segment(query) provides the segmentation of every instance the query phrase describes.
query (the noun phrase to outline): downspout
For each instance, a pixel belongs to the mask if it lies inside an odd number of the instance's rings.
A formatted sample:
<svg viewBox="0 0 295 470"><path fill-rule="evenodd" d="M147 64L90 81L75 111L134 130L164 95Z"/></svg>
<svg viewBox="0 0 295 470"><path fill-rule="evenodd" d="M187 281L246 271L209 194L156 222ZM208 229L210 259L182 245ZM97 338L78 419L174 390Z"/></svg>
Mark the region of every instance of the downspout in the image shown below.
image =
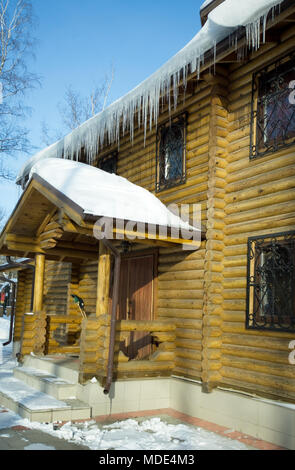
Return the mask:
<svg viewBox="0 0 295 470"><path fill-rule="evenodd" d="M16 282L6 278L5 276L0 276L0 280L2 280L11 284L12 284L12 302L11 309L10 320L9 337L7 342L3 343L3 346L7 346L8 345L12 342L13 332L13 324L15 312L15 300L16 286Z"/></svg>
<svg viewBox="0 0 295 470"><path fill-rule="evenodd" d="M8 345L12 342L13 334L13 324L15 313L15 306L16 306L15 302L16 286L16 282L6 278L5 276L0 276L0 279L5 280L3 281L8 282L13 285L11 313L10 317L10 321L9 338L7 342L3 343L3 347ZM12 261L10 256L6 257L7 262L10 267L23 267L25 266L21 263L17 263L19 262ZM34 266L28 264L26 267L35 270Z"/></svg>
<svg viewBox="0 0 295 470"><path fill-rule="evenodd" d="M117 249L109 240L103 239L102 241L107 248L112 252L115 258L114 275L113 287L112 306L111 318L110 331L110 337L109 350L107 370L107 377L106 382L103 393L107 396L109 394L113 379L114 353L115 347L116 325L116 314L119 295L120 270L121 264L121 254Z"/></svg>

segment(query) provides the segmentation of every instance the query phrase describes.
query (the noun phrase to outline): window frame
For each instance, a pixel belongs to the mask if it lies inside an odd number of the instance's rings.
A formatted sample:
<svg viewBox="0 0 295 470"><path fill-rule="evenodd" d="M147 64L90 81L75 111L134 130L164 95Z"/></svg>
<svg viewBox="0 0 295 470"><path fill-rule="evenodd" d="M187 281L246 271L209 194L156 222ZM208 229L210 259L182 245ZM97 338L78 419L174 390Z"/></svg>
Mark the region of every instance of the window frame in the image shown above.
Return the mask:
<svg viewBox="0 0 295 470"><path fill-rule="evenodd" d="M289 231L272 234L256 236L248 238L247 265L247 282L246 305L246 329L257 330L285 332L295 332L295 231ZM273 310L270 314L264 313L262 316L259 310L259 303L263 301L267 291L271 288L271 284L265 285L264 290L264 295L261 286L261 278L259 278L259 271L256 264L263 252L263 248L267 248L277 246L281 248L287 245L290 242L292 257L290 263L292 269L291 286L291 294L293 299L291 302L292 307L290 313L286 318L289 318L288 325L280 323L281 314L275 314ZM272 299L274 299L275 288L272 291ZM256 299L262 293L262 300ZM274 247L272 252L275 253ZM260 250L257 250L257 245ZM275 308L273 304L273 309Z"/></svg>
<svg viewBox="0 0 295 470"><path fill-rule="evenodd" d="M187 118L188 114L187 112L183 112L161 124L157 129L156 140L156 193L172 188L176 187L185 183L186 181L186 152L187 130ZM163 130L173 127L171 126L176 126L181 127L182 133L182 175L178 178L170 179L163 183L161 176L163 172L163 169L161 169L162 159L160 154L161 148L161 138Z"/></svg>
<svg viewBox="0 0 295 470"><path fill-rule="evenodd" d="M112 173L108 172L108 173L113 174L117 174L117 170L118 152L116 151L111 153L110 153L99 158L97 164L97 166L100 170L102 166L102 165L109 160L114 160L114 165L115 171ZM102 170L105 171L107 170Z"/></svg>
<svg viewBox="0 0 295 470"><path fill-rule="evenodd" d="M285 67L290 63L289 69L290 71L294 70L294 81L295 79L295 51L280 58L255 72L252 77L252 90L251 109L250 132L250 160L252 160L275 152L281 149L286 148L295 144L295 130L291 137L287 139L281 138L277 140L275 139L266 143L263 147L260 145L264 138L261 127L259 124L263 118L259 117L263 111L262 101L266 99L267 95L260 96L259 93L261 89L261 81L278 70L278 74ZM289 88L291 94L293 89ZM294 112L295 110L295 103L294 106Z"/></svg>

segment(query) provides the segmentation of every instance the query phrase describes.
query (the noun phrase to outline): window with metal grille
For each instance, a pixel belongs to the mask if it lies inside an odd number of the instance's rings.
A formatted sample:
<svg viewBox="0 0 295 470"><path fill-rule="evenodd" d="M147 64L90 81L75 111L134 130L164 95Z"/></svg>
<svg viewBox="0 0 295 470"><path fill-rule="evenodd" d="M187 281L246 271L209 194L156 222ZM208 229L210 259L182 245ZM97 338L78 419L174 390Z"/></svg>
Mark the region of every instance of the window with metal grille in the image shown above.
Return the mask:
<svg viewBox="0 0 295 470"><path fill-rule="evenodd" d="M295 143L295 101L293 95L293 91L295 83L295 53L277 61L273 64L254 74L253 78L252 95L251 134L251 145L250 158L255 158L266 154Z"/></svg>
<svg viewBox="0 0 295 470"><path fill-rule="evenodd" d="M107 172L116 174L117 172L117 160L118 154L119 153L115 152L111 154L110 154L99 159L98 164L98 168L102 169L102 170Z"/></svg>
<svg viewBox="0 0 295 470"><path fill-rule="evenodd" d="M184 183L186 178L185 147L186 149L186 115L184 114L159 127L157 135L157 155L156 190L159 191Z"/></svg>
<svg viewBox="0 0 295 470"><path fill-rule="evenodd" d="M248 239L248 265L247 288L247 304L246 327L250 329L289 331L295 331L295 231L272 235L266 235L262 237L253 237Z"/></svg>

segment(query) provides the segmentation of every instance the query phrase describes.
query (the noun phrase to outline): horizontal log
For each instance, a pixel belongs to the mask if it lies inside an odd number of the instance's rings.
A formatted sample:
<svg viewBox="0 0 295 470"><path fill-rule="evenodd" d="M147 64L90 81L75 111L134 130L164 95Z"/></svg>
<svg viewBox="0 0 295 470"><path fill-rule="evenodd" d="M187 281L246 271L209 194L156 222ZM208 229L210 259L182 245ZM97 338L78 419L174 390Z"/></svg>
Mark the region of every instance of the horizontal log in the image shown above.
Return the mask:
<svg viewBox="0 0 295 470"><path fill-rule="evenodd" d="M167 331L168 332L161 332L163 331L157 332L155 331L151 333L151 334L154 340L154 341L161 342L174 342L175 340L175 334L176 333Z"/></svg>
<svg viewBox="0 0 295 470"><path fill-rule="evenodd" d="M201 365L201 361L188 359L189 358L182 358L178 356L175 359L175 367L186 368L188 368L193 371L200 372L201 372L202 367Z"/></svg>
<svg viewBox="0 0 295 470"><path fill-rule="evenodd" d="M202 356L201 351L196 350L192 349L188 349L176 348L175 351L175 357L178 358L189 359L202 362L201 361L202 359Z"/></svg>
<svg viewBox="0 0 295 470"><path fill-rule="evenodd" d="M159 287L158 292L158 299L202 299L203 297L203 292L201 289L197 290L188 290L190 289L184 290L178 290L160 289Z"/></svg>
<svg viewBox="0 0 295 470"><path fill-rule="evenodd" d="M183 338L193 340L200 340L202 337L202 332L201 330L183 329L177 329L177 340L178 342L179 338Z"/></svg>
<svg viewBox="0 0 295 470"><path fill-rule="evenodd" d="M257 358L250 361L248 358L238 357L229 356L231 357L223 356L221 362L223 366L228 366L234 368L241 369L247 371L253 371L258 373L262 373L268 376L286 377L294 380L294 390L295 388L294 366L290 365L282 364L272 364L266 361L258 360Z"/></svg>
<svg viewBox="0 0 295 470"><path fill-rule="evenodd" d="M167 299L158 299L158 307L160 308L189 309L202 309L203 307L203 300L199 299L200 300L176 299L171 300Z"/></svg>
<svg viewBox="0 0 295 470"><path fill-rule="evenodd" d="M170 361L155 361L143 360L141 361L130 361L126 363L121 363L115 366L115 370L122 372L130 372L134 371L138 372L161 371L165 371L172 370L174 366L174 362Z"/></svg>
<svg viewBox="0 0 295 470"><path fill-rule="evenodd" d="M270 332L259 332L247 330L247 332L243 334L235 333L223 333L223 344L247 346L260 348L263 350L280 351L287 352L291 340L294 339L294 335L290 334L281 334L280 338L278 333Z"/></svg>
<svg viewBox="0 0 295 470"><path fill-rule="evenodd" d="M116 329L122 331L135 331L156 332L154 331L161 332L174 331L176 326L169 321L164 321L156 320L148 321L122 320L117 322Z"/></svg>
<svg viewBox="0 0 295 470"><path fill-rule="evenodd" d="M222 376L235 379L241 381L241 385L243 382L247 382L251 384L256 384L265 386L269 387L269 394L272 390L276 390L279 395L281 390L295 393L295 380L283 377L279 377L258 372L255 372L242 369L237 369L232 367L224 366L221 368Z"/></svg>
<svg viewBox="0 0 295 470"><path fill-rule="evenodd" d="M156 352L151 355L149 360L152 361L160 361L173 362L175 358L174 352L172 351L167 351L157 350Z"/></svg>
<svg viewBox="0 0 295 470"><path fill-rule="evenodd" d="M201 351L202 349L202 344L201 339L203 338L199 338L198 340L194 338L194 339L181 338L177 337L175 340L175 346L177 350L186 349L190 349L198 351Z"/></svg>
<svg viewBox="0 0 295 470"><path fill-rule="evenodd" d="M203 314L203 313L202 309L182 309L172 308L168 309L164 308L159 308L158 306L158 315L159 319L161 319L170 318L172 322L174 318L175 320L188 319L201 319Z"/></svg>
<svg viewBox="0 0 295 470"><path fill-rule="evenodd" d="M258 347L245 346L241 345L229 344L223 344L221 350L222 348L222 355L229 358L233 357L240 358L246 358L248 361L253 359L258 360L265 361L269 363L275 363L285 365L289 365L288 354L284 351L272 351Z"/></svg>

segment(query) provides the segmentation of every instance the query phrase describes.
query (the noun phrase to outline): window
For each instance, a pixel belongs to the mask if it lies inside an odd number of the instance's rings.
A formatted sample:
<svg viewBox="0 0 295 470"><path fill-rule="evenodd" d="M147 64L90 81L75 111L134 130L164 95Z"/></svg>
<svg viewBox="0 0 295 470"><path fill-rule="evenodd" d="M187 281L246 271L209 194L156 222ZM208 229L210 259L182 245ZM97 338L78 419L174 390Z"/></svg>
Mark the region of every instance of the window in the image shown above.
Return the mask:
<svg viewBox="0 0 295 470"><path fill-rule="evenodd" d="M165 124L159 127L157 135L157 171L156 190L160 191L185 182L186 177L185 164L186 132L186 115L184 114Z"/></svg>
<svg viewBox="0 0 295 470"><path fill-rule="evenodd" d="M266 154L295 143L295 101L293 98L293 93L295 82L295 55L286 57L260 71L253 76L252 97L251 136L251 147L250 158L255 158Z"/></svg>
<svg viewBox="0 0 295 470"><path fill-rule="evenodd" d="M115 153L110 154L99 159L98 164L98 168L99 168L109 173L115 173L116 175L117 169L117 159L118 155L117 152L113 152Z"/></svg>
<svg viewBox="0 0 295 470"><path fill-rule="evenodd" d="M247 310L246 327L250 329L255 329L289 331L295 331L295 232L288 232L280 234L249 238L248 243L248 265L247 288Z"/></svg>

